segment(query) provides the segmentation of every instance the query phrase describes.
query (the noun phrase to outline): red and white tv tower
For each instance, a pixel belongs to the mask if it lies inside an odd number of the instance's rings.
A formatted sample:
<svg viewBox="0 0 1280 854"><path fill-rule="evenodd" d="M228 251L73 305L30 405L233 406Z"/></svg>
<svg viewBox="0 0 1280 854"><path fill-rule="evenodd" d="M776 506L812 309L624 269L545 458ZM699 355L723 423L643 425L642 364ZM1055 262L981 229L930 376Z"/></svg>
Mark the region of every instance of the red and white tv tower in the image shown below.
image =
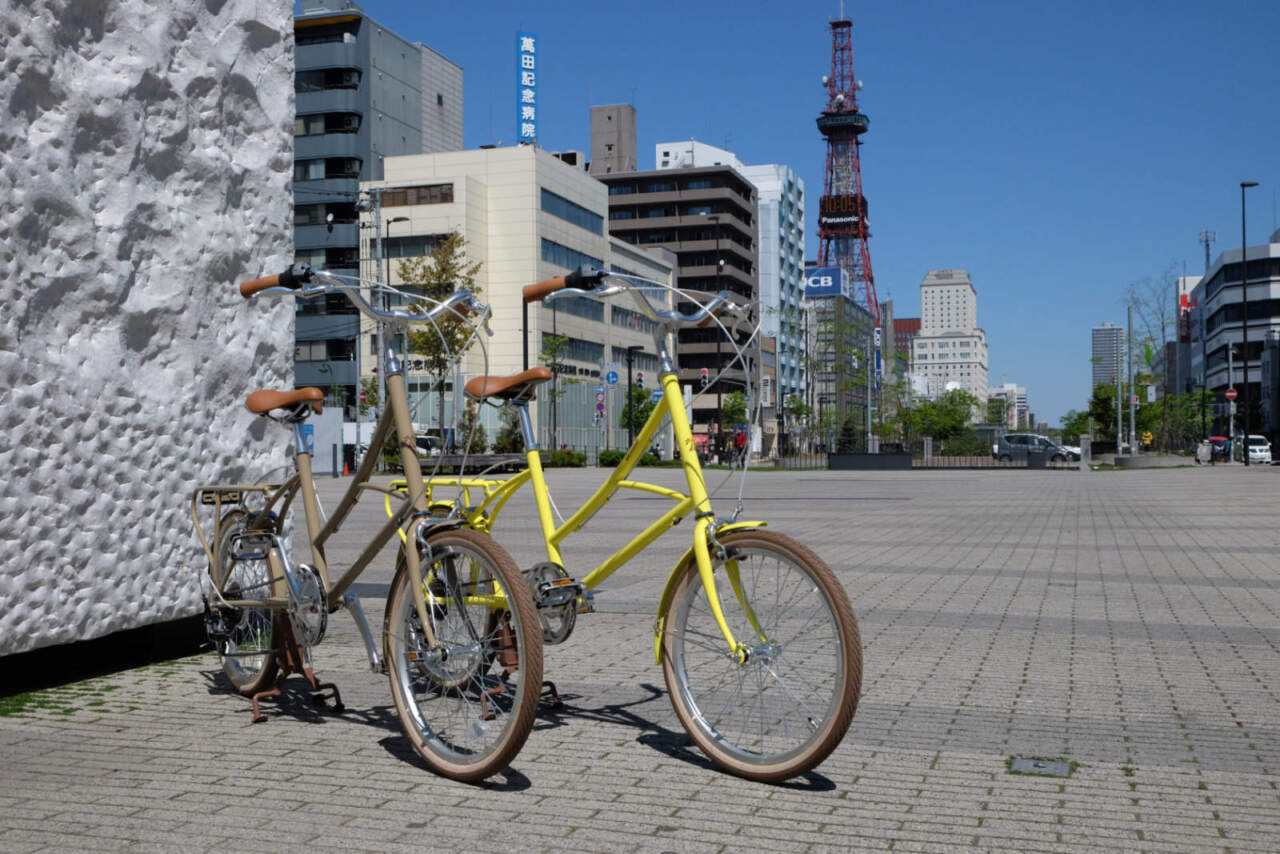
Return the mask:
<svg viewBox="0 0 1280 854"><path fill-rule="evenodd" d="M854 301L864 305L874 319L877 352L880 340L880 314L868 244L870 234L860 168L860 136L868 130L870 119L857 108L857 91L860 87L853 70L850 19L831 22L832 42L831 74L823 80L829 94L826 107L816 123L827 144L825 182L819 210L819 266L842 268L853 292Z"/></svg>

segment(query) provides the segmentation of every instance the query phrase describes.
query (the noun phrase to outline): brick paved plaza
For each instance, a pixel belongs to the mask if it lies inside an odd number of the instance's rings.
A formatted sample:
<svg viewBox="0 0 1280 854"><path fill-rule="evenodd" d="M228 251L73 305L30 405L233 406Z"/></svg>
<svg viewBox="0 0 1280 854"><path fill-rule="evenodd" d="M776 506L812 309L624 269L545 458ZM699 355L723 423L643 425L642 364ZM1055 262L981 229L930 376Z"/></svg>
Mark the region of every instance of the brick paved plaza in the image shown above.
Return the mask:
<svg viewBox="0 0 1280 854"><path fill-rule="evenodd" d="M1207 469L1100 472L765 472L751 477L745 518L764 518L825 556L850 594L861 627L865 665L862 703L842 747L810 776L772 787L736 779L711 768L684 738L653 660L651 630L658 593L690 529L683 524L607 582L568 643L547 649L546 677L558 683L566 707L544 712L508 775L478 787L455 783L427 772L400 735L385 676L370 673L351 618L337 613L315 657L319 676L339 683L348 709L341 717L317 712L299 690L267 708L269 723L251 725L248 701L230 692L214 655L206 653L38 693L0 720L0 851L596 851L600 852L903 851L1280 851L1280 468L1221 466ZM659 499L621 493L565 553L588 567L664 506ZM378 628L393 557L388 549L356 587ZM597 473L557 470L549 475L565 515ZM1073 762L1070 778L1011 774L1013 755ZM528 525L514 525L499 536L525 567L539 557ZM371 500L360 506L356 536L373 530L381 506ZM352 554L334 547L330 557L341 566ZM324 481L330 499L345 481Z"/></svg>

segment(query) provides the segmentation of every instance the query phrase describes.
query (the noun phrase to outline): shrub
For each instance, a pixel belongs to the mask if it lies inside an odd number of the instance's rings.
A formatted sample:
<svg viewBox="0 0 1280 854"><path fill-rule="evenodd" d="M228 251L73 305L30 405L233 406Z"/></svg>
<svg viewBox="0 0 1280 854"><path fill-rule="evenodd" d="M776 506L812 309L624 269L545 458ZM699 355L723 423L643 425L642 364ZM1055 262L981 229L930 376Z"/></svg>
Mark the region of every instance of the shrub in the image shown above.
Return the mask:
<svg viewBox="0 0 1280 854"><path fill-rule="evenodd" d="M660 460L656 455L646 452L640 457L639 465L644 466L656 466L660 465Z"/></svg>
<svg viewBox="0 0 1280 854"><path fill-rule="evenodd" d="M583 467L586 463L586 454L578 451L561 449L550 451L545 464L550 467Z"/></svg>
<svg viewBox="0 0 1280 854"><path fill-rule="evenodd" d="M608 449L600 451L598 459L598 465L602 467L617 467L623 458L624 452L620 450L612 449Z"/></svg>

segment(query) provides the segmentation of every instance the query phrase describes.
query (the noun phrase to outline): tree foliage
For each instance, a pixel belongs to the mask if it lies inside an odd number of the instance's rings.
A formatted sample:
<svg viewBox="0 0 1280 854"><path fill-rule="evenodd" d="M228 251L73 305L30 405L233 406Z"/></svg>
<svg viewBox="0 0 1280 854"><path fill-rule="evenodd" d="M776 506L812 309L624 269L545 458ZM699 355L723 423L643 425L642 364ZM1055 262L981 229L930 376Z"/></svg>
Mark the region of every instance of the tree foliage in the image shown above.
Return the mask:
<svg viewBox="0 0 1280 854"><path fill-rule="evenodd" d="M396 270L405 287L431 300L443 301L459 290L469 290L478 297L481 291L474 283L482 262L468 262L465 250L466 240L456 231L446 234L427 256L400 260ZM432 377L439 396L438 415L441 427L444 421L444 387L450 370L470 339L472 328L468 320L450 313L435 324L411 329L408 334L408 350L415 358L424 361L426 373ZM434 304L423 302L424 309L430 309Z"/></svg>
<svg viewBox="0 0 1280 854"><path fill-rule="evenodd" d="M477 402L473 400L468 400L459 422L456 434L456 441L462 450L469 453L484 453L487 447L487 437L485 429L479 422L479 414Z"/></svg>
<svg viewBox="0 0 1280 854"><path fill-rule="evenodd" d="M944 393L936 400L927 400L917 403L907 414L907 423L912 433L924 436L931 436L940 442L944 442L961 434L969 425L973 409L978 404L978 398L963 389L954 389Z"/></svg>
<svg viewBox="0 0 1280 854"><path fill-rule="evenodd" d="M638 434L652 412L656 404L652 400L650 391L640 386L634 386L630 389L629 398L625 402L619 413L619 427L625 430L632 429ZM634 421L630 420L634 411Z"/></svg>

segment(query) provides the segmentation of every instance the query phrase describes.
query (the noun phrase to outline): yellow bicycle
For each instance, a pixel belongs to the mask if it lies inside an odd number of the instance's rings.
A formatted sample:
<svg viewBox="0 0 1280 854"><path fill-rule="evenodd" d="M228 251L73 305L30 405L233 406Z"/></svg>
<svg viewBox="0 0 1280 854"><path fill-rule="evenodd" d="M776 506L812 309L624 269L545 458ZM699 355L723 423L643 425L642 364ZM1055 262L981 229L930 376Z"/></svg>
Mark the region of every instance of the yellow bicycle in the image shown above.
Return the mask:
<svg viewBox="0 0 1280 854"><path fill-rule="evenodd" d="M693 513L692 542L671 573L656 612L654 647L678 718L702 751L728 772L759 781L776 781L802 774L822 762L843 738L855 712L861 681L861 645L856 620L846 594L827 565L809 549L784 535L764 530L766 522L716 519L706 487L669 344L678 328L731 324L742 312L723 291L690 313L656 304L647 294L667 286L635 277L585 268L523 289L526 303L571 294L599 297L629 293L641 312L658 323L656 340L661 366L661 399L620 462L582 507L556 527L529 405L537 386L552 375L542 366L508 377L476 376L464 386L468 397L515 409L522 427L527 468L506 481L464 476L431 478L425 483L433 513L461 518L468 527L488 534L507 501L526 484L532 485L547 561L524 572L540 614L544 643L561 643L570 635L579 609L589 610L590 591L684 517ZM578 580L566 570L559 548L622 488L669 498L674 505L628 544ZM687 483L686 493L628 478L668 416Z"/></svg>

